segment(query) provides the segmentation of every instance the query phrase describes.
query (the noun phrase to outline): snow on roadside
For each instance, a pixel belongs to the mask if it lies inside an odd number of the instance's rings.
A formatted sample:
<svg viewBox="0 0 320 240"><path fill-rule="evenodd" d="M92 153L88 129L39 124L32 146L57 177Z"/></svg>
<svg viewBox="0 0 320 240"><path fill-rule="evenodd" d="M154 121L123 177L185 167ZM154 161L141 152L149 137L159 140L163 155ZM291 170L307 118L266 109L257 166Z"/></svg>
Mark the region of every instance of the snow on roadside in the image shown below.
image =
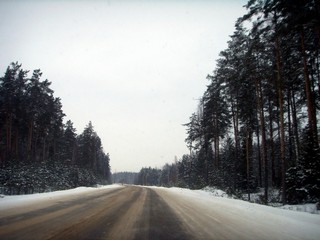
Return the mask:
<svg viewBox="0 0 320 240"><path fill-rule="evenodd" d="M226 220L231 220L239 225L252 225L253 230L264 234L268 233L271 235L263 235L261 239L275 239L276 237L283 236L282 239L320 239L320 215L303 212L298 212L249 202L242 200L213 196L210 192L201 190L194 190L178 188L171 188L163 190L176 195L180 202L186 202L189 204L194 204L195 208L210 216L224 216Z"/></svg>
<svg viewBox="0 0 320 240"><path fill-rule="evenodd" d="M0 210L9 209L14 207L33 203L39 201L47 199L53 200L59 197L70 195L74 195L84 193L89 193L98 189L102 189L124 187L120 184L114 184L112 185L97 185L97 187L80 187L73 189L52 192L40 193L24 195L11 195L13 196L0 195ZM207 198L214 197L229 198L233 199L233 197L228 195L227 193L221 190L211 187L206 187L200 190L193 190L173 187L168 189L171 191L187 193L189 195L195 197L203 197ZM274 207L276 208L294 211L302 212L306 212L320 215L320 210L317 210L316 204L304 204L300 205L287 205ZM157 188L163 188L161 187L154 187ZM242 202L247 202L246 200Z"/></svg>
<svg viewBox="0 0 320 240"><path fill-rule="evenodd" d="M207 187L204 188L200 190L194 190L199 192L201 193L203 191L208 193L213 196L220 197L229 197L227 193L222 190L212 187L207 186Z"/></svg>
<svg viewBox="0 0 320 240"><path fill-rule="evenodd" d="M317 209L317 204L313 203L308 203L310 204L293 205L286 205L278 207L278 208L283 209L296 211L301 212L307 212L313 214L319 214L320 216L320 210Z"/></svg>
<svg viewBox="0 0 320 240"><path fill-rule="evenodd" d="M302 204L292 205L286 205L272 204L271 202L270 206L272 206L276 208L290 210L301 212L305 212L313 214L320 214L320 210L317 209L317 204L315 203ZM230 196L225 192L216 188L212 187L206 187L200 190L193 190L198 193L201 194L207 195L211 196L227 198L236 199L235 197L231 196ZM253 202L258 202L253 198L258 198L259 194L251 194L251 199L253 199Z"/></svg>
<svg viewBox="0 0 320 240"><path fill-rule="evenodd" d="M2 210L6 210L17 207L18 206L30 204L43 200L53 200L60 197L80 194L85 193L89 193L97 190L98 189L106 189L123 187L122 185L118 184L115 184L111 185L97 185L97 187L80 187L72 189L51 192L22 195L11 195L9 196L5 195L1 195L0 200L0 211Z"/></svg>

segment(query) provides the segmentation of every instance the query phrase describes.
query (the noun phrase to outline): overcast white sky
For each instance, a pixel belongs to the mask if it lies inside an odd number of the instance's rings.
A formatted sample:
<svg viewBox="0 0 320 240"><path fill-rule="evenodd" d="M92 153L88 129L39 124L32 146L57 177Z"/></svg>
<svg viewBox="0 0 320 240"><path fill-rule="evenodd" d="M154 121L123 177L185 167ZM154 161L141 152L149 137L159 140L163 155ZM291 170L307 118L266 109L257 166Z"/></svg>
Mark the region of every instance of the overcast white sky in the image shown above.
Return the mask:
<svg viewBox="0 0 320 240"><path fill-rule="evenodd" d="M197 99L202 96L207 84L206 76L213 71L220 51L226 49L229 36L233 33L235 20L245 13L246 0L178 1L60 1L0 1L0 73L2 77L9 63L17 61L27 70L42 69L44 79L51 81L55 96L62 99L63 109L66 115L65 121L71 119L80 134L90 120L103 143L104 151L110 153L112 171L138 171L143 167L161 167L166 163L173 163L175 155L179 158L188 151L184 141L186 137L184 123L188 122L190 116L196 109L198 103Z"/></svg>

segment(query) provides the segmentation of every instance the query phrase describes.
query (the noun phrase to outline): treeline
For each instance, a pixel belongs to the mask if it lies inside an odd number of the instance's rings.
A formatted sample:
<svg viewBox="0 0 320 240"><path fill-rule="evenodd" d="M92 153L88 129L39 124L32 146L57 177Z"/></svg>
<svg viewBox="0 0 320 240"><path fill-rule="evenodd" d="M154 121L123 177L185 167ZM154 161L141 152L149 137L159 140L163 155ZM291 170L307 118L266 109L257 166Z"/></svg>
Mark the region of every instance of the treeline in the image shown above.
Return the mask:
<svg viewBox="0 0 320 240"><path fill-rule="evenodd" d="M198 182L194 171L194 176L188 175L192 173L185 168L184 169L185 158L189 156L184 155L182 159L180 160L175 159L175 162L171 164L165 164L161 169L157 168L146 167L142 168L136 176L135 180L135 184L142 185L154 186L175 187L182 187L194 189L201 188L207 185L206 184Z"/></svg>
<svg viewBox="0 0 320 240"><path fill-rule="evenodd" d="M113 183L130 184L137 184L138 173L134 172L116 172L112 174L112 181Z"/></svg>
<svg viewBox="0 0 320 240"><path fill-rule="evenodd" d="M138 178L137 180L138 184L143 185L162 186L169 187L177 186L182 187L191 187L192 189L192 186L187 186L186 184L182 184L181 179L182 176L178 176L178 170L181 164L176 161L176 162L172 164L168 164L168 163L163 166L162 169L152 168L142 168L139 173Z"/></svg>
<svg viewBox="0 0 320 240"><path fill-rule="evenodd" d="M54 91L50 88L51 82L41 79L41 70L34 70L31 77L28 76L29 71L23 70L19 63L12 63L7 69L4 76L0 78L0 164L1 168L0 177L1 192L7 194L16 194L61 189L83 185L87 186L99 183L107 183L110 179L109 155L104 153L100 138L94 130L91 122L87 125L82 133L78 136L71 120L63 123L64 114L62 110L61 100L53 95Z"/></svg>
<svg viewBox="0 0 320 240"><path fill-rule="evenodd" d="M260 188L264 188L263 202L267 204L270 200L268 195L270 188L281 189L280 201L284 203L316 202L320 200L320 159L318 127L319 120L320 96L320 1L304 0L272 0L268 1L250 0L246 6L248 13L236 21L234 33L228 43L228 48L221 52L215 70L207 77L209 84L199 103L197 110L191 115L189 123L185 124L188 136L186 141L191 153L184 156L176 163L169 165L159 172L157 184L182 186L194 188L199 188L210 185L223 189L229 193L238 194L248 193L250 200L250 194ZM152 184L156 172L146 169L141 169L140 174L140 184Z"/></svg>
<svg viewBox="0 0 320 240"><path fill-rule="evenodd" d="M199 104L198 110L193 113L187 126L188 134L187 142L191 152L189 165L200 166L204 183L230 189L251 192L257 187L264 187L264 202L268 202L268 187L282 188L282 202L318 201L320 197L320 160L318 131L320 88L320 8L319 1L305 0L274 0L266 1L250 0L246 6L248 12L236 22L235 31L228 43L228 48L221 52L215 70L207 77L209 84Z"/></svg>

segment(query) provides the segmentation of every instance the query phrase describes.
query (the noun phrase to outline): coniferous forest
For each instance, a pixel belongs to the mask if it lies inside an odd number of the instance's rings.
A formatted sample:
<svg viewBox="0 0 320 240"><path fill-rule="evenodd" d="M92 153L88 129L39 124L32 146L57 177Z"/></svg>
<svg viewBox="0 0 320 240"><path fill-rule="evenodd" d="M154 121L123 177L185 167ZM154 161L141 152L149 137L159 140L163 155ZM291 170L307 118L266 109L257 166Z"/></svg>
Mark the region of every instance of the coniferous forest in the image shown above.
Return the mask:
<svg viewBox="0 0 320 240"><path fill-rule="evenodd" d="M209 185L214 186L236 195L247 194L250 201L250 193L263 189L262 201L266 204L271 201L268 193L275 188L279 190L278 201L284 203L316 202L320 200L320 162L319 139L320 81L320 2L311 0L274 0L267 1L251 0L246 5L247 13L236 21L234 33L230 37L227 48L221 52L214 71L207 76L208 86L200 100L196 111L192 113L186 127L188 136L186 142L191 152L174 163L165 165L162 170L142 168L136 183L199 188Z"/></svg>
<svg viewBox="0 0 320 240"><path fill-rule="evenodd" d="M72 123L69 119L65 124L63 121L64 115L60 98L54 97L54 92L50 87L51 83L47 80L41 80L41 70L34 70L29 78L29 71L22 69L22 64L12 63L5 72L4 76L0 78L0 194L22 194L66 189L79 186L90 186L100 183L108 183L110 179L109 155L104 153L100 139L90 121L81 134L77 135Z"/></svg>
<svg viewBox="0 0 320 240"><path fill-rule="evenodd" d="M126 173L117 173L116 177L119 181L147 185L176 186L196 189L208 186L213 186L240 197L246 194L248 201L251 194L263 191L261 202L303 203L320 201L320 159L319 136L320 96L320 2L313 0L249 0L246 5L247 13L239 17L235 24L235 31L230 37L227 48L221 51L213 71L207 76L208 84L206 90L201 97L196 108L184 125L187 134L186 143L189 149L189 153L160 169L152 168L142 168L138 174ZM31 74L18 63L11 63L0 80L0 193L9 194L20 194L63 189L80 186L88 186L111 181L109 161L109 155L104 152L100 139L90 121L79 136L71 121L64 122L61 99L54 97L49 80L41 80L41 70L35 70ZM279 192L276 201L270 193L275 190Z"/></svg>

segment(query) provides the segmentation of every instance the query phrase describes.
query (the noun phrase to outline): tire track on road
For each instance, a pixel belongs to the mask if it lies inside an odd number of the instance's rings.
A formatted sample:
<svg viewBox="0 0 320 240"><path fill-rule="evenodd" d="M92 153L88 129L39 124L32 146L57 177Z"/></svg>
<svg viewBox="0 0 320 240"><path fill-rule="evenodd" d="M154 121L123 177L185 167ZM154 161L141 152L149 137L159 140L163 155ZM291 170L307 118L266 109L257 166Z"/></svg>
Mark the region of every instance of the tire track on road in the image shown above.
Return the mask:
<svg viewBox="0 0 320 240"><path fill-rule="evenodd" d="M108 236L112 231L125 213L130 209L133 202L137 201L141 193L139 187L126 187L123 191L119 192L114 196L107 199L103 202L100 201L97 205L90 209L90 216L87 216L77 223L70 226L59 233L54 235L50 240L71 239L75 239L79 240L84 239L110 239Z"/></svg>
<svg viewBox="0 0 320 240"><path fill-rule="evenodd" d="M47 239L58 233L64 229L80 222L100 210L99 208L95 210L95 207L99 206L98 203L115 197L125 190L123 187L115 190L109 190L82 196L75 199L67 200L65 198L49 206L32 211L24 212L21 215L17 214L1 218L0 231L0 239Z"/></svg>
<svg viewBox="0 0 320 240"><path fill-rule="evenodd" d="M136 225L139 230L135 235L135 239L139 240L148 239L158 240L177 239L186 240L195 238L192 235L184 226L184 225L171 208L154 190L147 188L147 193L146 200L144 206L142 215Z"/></svg>
<svg viewBox="0 0 320 240"><path fill-rule="evenodd" d="M79 240L88 239L110 239L141 240L152 239L156 240L179 239L187 240L194 239L183 223L171 208L156 191L150 188L135 186L128 186L120 189L92 193L69 198L58 199L48 205L43 204L42 208L36 208L28 212L24 210L20 215L15 213L6 217L0 217L0 239L48 239L52 240L69 239L75 239Z"/></svg>
<svg viewBox="0 0 320 240"><path fill-rule="evenodd" d="M65 209L72 207L76 205L83 205L85 201L86 202L89 202L94 200L98 200L101 198L105 198L107 194L109 197L113 195L118 193L118 191L122 191L124 189L120 188L118 189L114 189L110 190L109 189L107 193L105 192L99 193L86 196L82 196L81 199L77 198L78 199L66 200L60 200L54 204L53 205L42 208L36 210L32 210L22 214L16 214L9 216L4 217L0 217L0 226L8 225L14 223L18 221L29 220L36 217L41 216L45 213L50 213Z"/></svg>

